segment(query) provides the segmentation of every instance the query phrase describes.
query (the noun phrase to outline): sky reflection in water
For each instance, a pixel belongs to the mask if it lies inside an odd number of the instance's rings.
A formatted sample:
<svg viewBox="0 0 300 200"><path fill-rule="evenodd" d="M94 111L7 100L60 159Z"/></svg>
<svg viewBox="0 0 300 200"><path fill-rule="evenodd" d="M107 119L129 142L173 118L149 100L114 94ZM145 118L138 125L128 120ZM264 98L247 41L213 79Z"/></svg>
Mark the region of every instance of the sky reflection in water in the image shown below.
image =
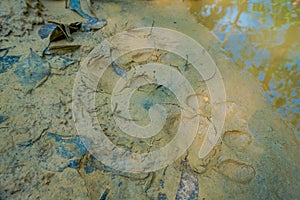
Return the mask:
<svg viewBox="0 0 300 200"><path fill-rule="evenodd" d="M299 95L300 87L300 0L297 5L293 7L293 2L298 1L280 0L250 0L246 1L234 0L189 0L190 11L196 18L199 22L214 32L223 43L224 48L228 51L232 58L240 69L250 73L256 77L261 84L265 92L265 96L273 106L279 110L286 120L290 122L295 128L295 133L300 141L300 93Z"/></svg>

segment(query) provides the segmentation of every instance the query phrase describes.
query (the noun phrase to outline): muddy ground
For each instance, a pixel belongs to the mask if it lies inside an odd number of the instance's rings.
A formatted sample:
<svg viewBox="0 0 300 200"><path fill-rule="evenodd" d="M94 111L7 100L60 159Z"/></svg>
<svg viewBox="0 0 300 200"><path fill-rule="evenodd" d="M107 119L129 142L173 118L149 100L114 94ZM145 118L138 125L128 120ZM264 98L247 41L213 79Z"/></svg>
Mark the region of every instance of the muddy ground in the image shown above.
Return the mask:
<svg viewBox="0 0 300 200"><path fill-rule="evenodd" d="M288 126L266 100L261 89L253 78L237 69L223 51L219 42L206 28L197 23L189 13L185 4L179 1L95 1L93 5L94 11L99 19L105 18L108 25L97 31L72 33L73 42L62 40L53 43L53 45L81 45L75 52L57 52L53 55L41 56L48 43L39 37L38 31L42 24L50 20L66 24L87 21L75 12L65 8L64 1L42 1L43 7L31 1L31 7L20 0L16 2L5 0L0 2L1 35L0 40L1 48L10 47L6 55L1 50L0 97L0 173L0 199L7 199L299 199L300 165L299 143L294 136L292 128ZM72 92L76 76L82 62L92 49L98 45L103 39L122 31L145 26L150 27L154 21L155 26L180 31L197 41L205 48L215 61L222 75L226 91L226 119L222 137L213 150L204 159L199 159L196 153L203 141L203 136L198 134L188 152L170 166L154 172L136 174L117 171L110 167L104 165L93 157L82 143L77 133L72 115ZM165 139L152 144L146 143L138 147L126 146L126 148L136 151L150 150L158 147L169 139ZM209 100L205 88L205 83L200 83L199 87L203 93L204 102ZM97 96L99 104L107 95L103 93ZM100 118L99 121L111 126L109 119ZM125 145L123 140L114 137L116 143ZM83 3L83 9L90 14L86 3ZM22 68L27 65L31 67L29 71ZM30 56L32 62L27 61ZM152 90L151 87L144 90Z"/></svg>

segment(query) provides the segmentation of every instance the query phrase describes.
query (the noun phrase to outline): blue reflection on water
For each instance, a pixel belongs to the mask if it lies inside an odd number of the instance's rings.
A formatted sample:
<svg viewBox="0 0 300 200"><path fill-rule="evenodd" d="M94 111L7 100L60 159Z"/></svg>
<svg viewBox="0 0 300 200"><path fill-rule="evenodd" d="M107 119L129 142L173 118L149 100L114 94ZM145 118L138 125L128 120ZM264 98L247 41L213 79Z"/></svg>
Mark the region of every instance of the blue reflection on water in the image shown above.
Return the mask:
<svg viewBox="0 0 300 200"><path fill-rule="evenodd" d="M229 53L232 59L242 71L248 72L255 76L261 84L265 92L265 96L272 105L277 108L286 119L295 126L295 131L296 135L300 135L300 108L300 80L300 5L293 9L292 2L288 0L275 1L269 0L250 0L246 1L228 0L215 0L213 1L205 0L199 1L190 1L191 6L190 10L199 22L212 30L223 43L224 47Z"/></svg>

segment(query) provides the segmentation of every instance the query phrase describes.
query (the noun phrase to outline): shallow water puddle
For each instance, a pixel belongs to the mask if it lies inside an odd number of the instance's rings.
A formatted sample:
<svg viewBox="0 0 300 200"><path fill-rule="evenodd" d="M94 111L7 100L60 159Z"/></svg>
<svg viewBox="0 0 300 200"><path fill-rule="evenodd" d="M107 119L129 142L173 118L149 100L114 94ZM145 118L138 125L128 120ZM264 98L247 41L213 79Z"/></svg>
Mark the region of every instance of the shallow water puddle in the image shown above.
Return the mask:
<svg viewBox="0 0 300 200"><path fill-rule="evenodd" d="M275 108L279 110L285 120L292 124L295 130L296 135L300 140L300 124L299 120L300 116L299 86L300 68L300 41L299 37L300 31L300 8L299 1L291 1L287 0L279 1L253 1L217 0L211 1L207 0L201 1L188 0L189 10L192 15L196 18L198 22L206 26L209 30L213 31L222 42L225 49L229 52L230 56L240 69L248 72L255 76L265 91L265 95L268 100Z"/></svg>

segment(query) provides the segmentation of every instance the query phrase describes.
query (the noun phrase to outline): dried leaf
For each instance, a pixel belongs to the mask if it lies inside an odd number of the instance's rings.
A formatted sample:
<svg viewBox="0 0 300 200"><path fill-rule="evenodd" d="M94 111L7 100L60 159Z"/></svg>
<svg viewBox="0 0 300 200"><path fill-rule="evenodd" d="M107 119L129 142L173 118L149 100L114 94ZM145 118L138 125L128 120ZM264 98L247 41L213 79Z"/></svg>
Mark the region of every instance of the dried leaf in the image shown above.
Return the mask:
<svg viewBox="0 0 300 200"><path fill-rule="evenodd" d="M53 31L50 36L50 42L61 39L68 39L66 40L71 41L73 40L71 36L71 32L68 25L57 22L52 21L48 21L51 23L56 25L56 27Z"/></svg>
<svg viewBox="0 0 300 200"><path fill-rule="evenodd" d="M56 45L58 46L53 46L47 47L49 48L44 51L44 55L49 55L53 54L60 55L67 53L72 52L80 48L82 46L80 45Z"/></svg>
<svg viewBox="0 0 300 200"><path fill-rule="evenodd" d="M38 31L39 36L43 39L48 38L50 39L50 42L59 40L64 39L68 39L66 40L71 41L73 40L71 36L72 33L78 31L78 30L86 32L89 31L94 30L98 30L105 26L107 23L106 19L103 19L99 20L96 18L91 18L84 22L85 23L77 22L73 23L69 24L69 25L53 21L48 21L49 23L42 26L41 27Z"/></svg>
<svg viewBox="0 0 300 200"><path fill-rule="evenodd" d="M71 33L75 32L81 28L81 23L77 22L69 25L53 21L49 21L49 23L44 25L39 29L38 33L41 38L44 39L49 37L50 38L50 42L59 40L63 39L67 39L68 41L72 41Z"/></svg>

